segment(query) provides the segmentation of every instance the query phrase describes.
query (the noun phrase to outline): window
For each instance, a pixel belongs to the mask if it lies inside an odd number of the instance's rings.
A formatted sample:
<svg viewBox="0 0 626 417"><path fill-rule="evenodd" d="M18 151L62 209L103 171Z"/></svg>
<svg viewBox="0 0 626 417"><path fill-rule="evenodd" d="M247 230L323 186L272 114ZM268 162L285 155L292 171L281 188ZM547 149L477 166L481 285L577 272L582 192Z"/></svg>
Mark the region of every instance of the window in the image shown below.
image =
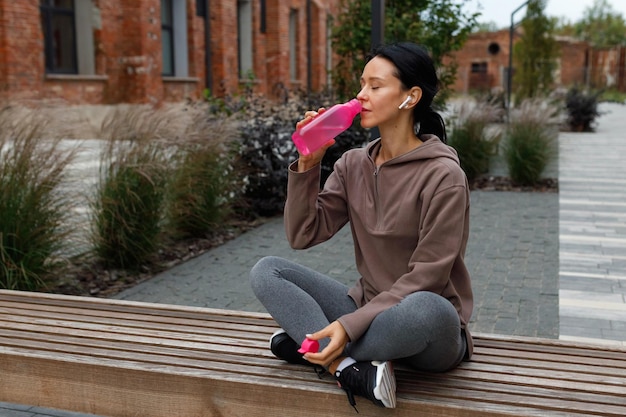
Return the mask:
<svg viewBox="0 0 626 417"><path fill-rule="evenodd" d="M42 27L44 38L45 69L47 74L78 74L91 75L95 73L95 57L93 35L94 8L91 0L40 0L40 8Z"/></svg>
<svg viewBox="0 0 626 417"><path fill-rule="evenodd" d="M251 0L238 0L238 35L239 79L245 79L253 74L253 58L252 47L253 43L252 30L252 4Z"/></svg>
<svg viewBox="0 0 626 417"><path fill-rule="evenodd" d="M173 18L172 0L161 0L161 9L162 51L163 61L162 74L166 76L173 76L175 67L174 60L174 41Z"/></svg>
<svg viewBox="0 0 626 417"><path fill-rule="evenodd" d="M75 25L75 13L73 0L40 0L40 6L44 39L46 73L74 74L78 73L76 40Z"/></svg>
<svg viewBox="0 0 626 417"><path fill-rule="evenodd" d="M487 62L475 62L471 64L471 73L480 74L486 74L487 72Z"/></svg>
<svg viewBox="0 0 626 417"><path fill-rule="evenodd" d="M299 77L298 68L298 10L294 9L291 9L289 19L289 50L290 80L298 80Z"/></svg>
<svg viewBox="0 0 626 417"><path fill-rule="evenodd" d="M161 0L161 29L162 51L162 75L174 77L188 77L188 52L187 29L187 7L186 0Z"/></svg>

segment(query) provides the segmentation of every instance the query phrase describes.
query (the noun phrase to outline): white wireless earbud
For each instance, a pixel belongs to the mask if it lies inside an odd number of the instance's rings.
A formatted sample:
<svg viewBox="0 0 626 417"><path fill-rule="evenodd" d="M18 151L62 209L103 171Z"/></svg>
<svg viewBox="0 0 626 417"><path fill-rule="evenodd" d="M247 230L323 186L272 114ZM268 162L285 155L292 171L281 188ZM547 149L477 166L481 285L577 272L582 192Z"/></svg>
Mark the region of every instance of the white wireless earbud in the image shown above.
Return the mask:
<svg viewBox="0 0 626 417"><path fill-rule="evenodd" d="M398 108L399 109L403 109L407 106L411 99L411 96L407 96L407 97Z"/></svg>

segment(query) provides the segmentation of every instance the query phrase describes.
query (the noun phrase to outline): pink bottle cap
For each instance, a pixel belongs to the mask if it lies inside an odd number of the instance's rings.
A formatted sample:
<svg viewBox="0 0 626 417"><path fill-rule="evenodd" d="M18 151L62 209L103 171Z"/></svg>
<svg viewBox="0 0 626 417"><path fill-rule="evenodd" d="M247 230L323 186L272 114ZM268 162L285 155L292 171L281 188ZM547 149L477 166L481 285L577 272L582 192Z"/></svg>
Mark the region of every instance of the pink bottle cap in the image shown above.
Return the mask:
<svg viewBox="0 0 626 417"><path fill-rule="evenodd" d="M314 353L318 352L319 348L319 343L318 341L305 338L306 339L302 342L301 347L298 351L300 353Z"/></svg>

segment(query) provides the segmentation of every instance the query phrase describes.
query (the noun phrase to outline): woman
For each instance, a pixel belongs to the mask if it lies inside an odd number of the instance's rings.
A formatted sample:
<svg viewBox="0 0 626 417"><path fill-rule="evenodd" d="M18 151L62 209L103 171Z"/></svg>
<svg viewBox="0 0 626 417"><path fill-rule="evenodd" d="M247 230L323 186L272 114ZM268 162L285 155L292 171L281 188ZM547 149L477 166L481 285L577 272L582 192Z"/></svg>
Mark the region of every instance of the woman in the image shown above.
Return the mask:
<svg viewBox="0 0 626 417"><path fill-rule="evenodd" d="M271 348L275 355L290 362L320 365L332 373L354 407L354 395L364 396L380 406L395 408L395 381L391 361L401 361L418 370L442 372L453 368L472 355L472 340L467 327L473 307L471 284L464 260L469 228L469 188L455 151L445 144L446 135L443 119L430 108L439 84L432 60L423 48L410 42L377 47L368 58L361 77L361 89L356 98L362 103L361 124L364 128L378 127L381 136L365 148L347 151L341 158L320 192L320 160L334 139L312 154L301 157L289 167L288 194L285 210L285 223L288 240L293 248L304 249L328 240L349 221L354 241L356 265L362 278L350 288L320 273L278 257L267 257L260 260L251 271L251 282L255 294L282 329L272 337ZM320 342L320 352L302 355L296 352L305 337ZM318 113L309 110L297 128L311 121Z"/></svg>

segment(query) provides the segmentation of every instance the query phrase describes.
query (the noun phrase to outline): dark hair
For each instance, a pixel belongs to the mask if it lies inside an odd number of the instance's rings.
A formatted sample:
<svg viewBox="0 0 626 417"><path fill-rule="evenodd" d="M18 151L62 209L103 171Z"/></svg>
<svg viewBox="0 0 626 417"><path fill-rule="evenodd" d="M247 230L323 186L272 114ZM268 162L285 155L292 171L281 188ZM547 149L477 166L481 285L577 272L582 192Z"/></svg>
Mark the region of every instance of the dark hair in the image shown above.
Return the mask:
<svg viewBox="0 0 626 417"><path fill-rule="evenodd" d="M419 124L418 136L425 134L435 134L445 143L447 139L445 124L441 116L432 107L433 100L439 89L439 82L433 60L426 49L419 45L408 42L376 46L366 58L366 63L375 57L382 57L393 63L397 70L396 75L406 90L416 86L422 90L422 97L413 110L414 122Z"/></svg>

